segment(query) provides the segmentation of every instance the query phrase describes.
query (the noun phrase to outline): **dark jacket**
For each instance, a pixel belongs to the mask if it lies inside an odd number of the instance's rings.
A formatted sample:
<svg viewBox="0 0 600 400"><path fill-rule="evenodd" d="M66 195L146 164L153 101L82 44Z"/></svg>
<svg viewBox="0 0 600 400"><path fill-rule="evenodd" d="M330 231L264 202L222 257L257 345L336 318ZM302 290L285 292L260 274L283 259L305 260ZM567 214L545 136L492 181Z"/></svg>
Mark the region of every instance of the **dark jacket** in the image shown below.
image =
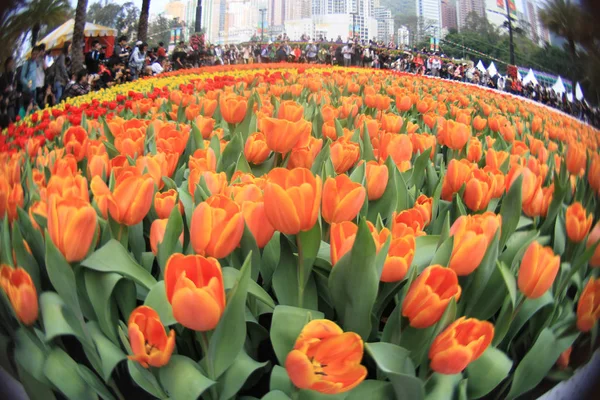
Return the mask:
<svg viewBox="0 0 600 400"><path fill-rule="evenodd" d="M97 74L99 70L100 58L100 52L95 50L89 51L91 52L86 53L85 63L89 74Z"/></svg>
<svg viewBox="0 0 600 400"><path fill-rule="evenodd" d="M58 83L62 86L64 86L68 83L70 79L68 71L66 66L65 59L66 58L64 54L60 54L55 61L53 65L54 71L54 83Z"/></svg>

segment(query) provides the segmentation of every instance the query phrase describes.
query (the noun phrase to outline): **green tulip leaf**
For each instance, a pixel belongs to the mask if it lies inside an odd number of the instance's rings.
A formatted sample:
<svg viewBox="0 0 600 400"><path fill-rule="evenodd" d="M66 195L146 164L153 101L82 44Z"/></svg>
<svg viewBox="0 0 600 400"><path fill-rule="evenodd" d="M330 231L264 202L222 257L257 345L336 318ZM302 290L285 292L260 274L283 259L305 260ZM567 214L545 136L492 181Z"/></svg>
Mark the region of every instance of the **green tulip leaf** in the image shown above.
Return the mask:
<svg viewBox="0 0 600 400"><path fill-rule="evenodd" d="M195 400L200 396L208 389L216 383L205 376L197 364L189 358L181 355L172 355L168 364L159 369L159 380L170 398L181 400Z"/></svg>

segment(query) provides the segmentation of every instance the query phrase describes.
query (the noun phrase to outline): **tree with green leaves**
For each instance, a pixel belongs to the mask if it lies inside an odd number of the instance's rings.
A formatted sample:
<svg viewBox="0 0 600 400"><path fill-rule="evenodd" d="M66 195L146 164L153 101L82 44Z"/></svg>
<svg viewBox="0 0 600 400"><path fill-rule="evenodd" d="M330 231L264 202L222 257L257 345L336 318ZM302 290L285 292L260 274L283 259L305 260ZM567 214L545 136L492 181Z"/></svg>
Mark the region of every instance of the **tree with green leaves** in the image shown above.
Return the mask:
<svg viewBox="0 0 600 400"><path fill-rule="evenodd" d="M104 2L98 1L89 6L87 13L87 20L97 24L117 29L117 36L125 35L130 36L137 31L137 27L140 14L140 10L131 2L127 2L122 5L114 3L110 3L109 0L104 0Z"/></svg>
<svg viewBox="0 0 600 400"><path fill-rule="evenodd" d="M570 0L547 0L545 7L539 10L539 17L543 25L549 30L559 36L563 37L568 42L568 47L572 62L575 66L577 57L576 50L576 43L581 39L582 35L581 22L584 19L581 7Z"/></svg>
<svg viewBox="0 0 600 400"><path fill-rule="evenodd" d="M29 0L24 3L21 8L22 11L17 14L12 22L14 24L11 29L15 29L24 35L30 34L30 41L32 47L36 45L41 32L49 27L55 27L63 23L71 17L72 9L68 0Z"/></svg>

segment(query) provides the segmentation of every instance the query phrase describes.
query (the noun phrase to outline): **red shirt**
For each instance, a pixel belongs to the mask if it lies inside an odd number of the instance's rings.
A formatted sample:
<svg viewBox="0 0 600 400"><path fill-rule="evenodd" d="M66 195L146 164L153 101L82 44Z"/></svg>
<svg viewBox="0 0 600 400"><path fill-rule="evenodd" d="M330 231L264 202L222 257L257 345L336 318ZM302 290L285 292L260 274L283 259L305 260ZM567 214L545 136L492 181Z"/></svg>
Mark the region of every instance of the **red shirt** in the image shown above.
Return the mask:
<svg viewBox="0 0 600 400"><path fill-rule="evenodd" d="M166 57L166 51L163 47L159 47L157 52L157 56L160 57Z"/></svg>

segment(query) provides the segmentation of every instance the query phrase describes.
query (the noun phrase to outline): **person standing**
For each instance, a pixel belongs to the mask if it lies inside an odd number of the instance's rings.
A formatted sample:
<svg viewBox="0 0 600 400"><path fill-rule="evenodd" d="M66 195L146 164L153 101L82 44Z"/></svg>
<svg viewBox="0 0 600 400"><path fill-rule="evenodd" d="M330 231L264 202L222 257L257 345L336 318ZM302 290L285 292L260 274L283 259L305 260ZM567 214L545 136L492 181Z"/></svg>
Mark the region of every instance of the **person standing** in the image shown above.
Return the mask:
<svg viewBox="0 0 600 400"><path fill-rule="evenodd" d="M115 45L113 54L111 58L111 62L113 65L122 64L126 66L129 58L130 54L127 48L127 44L128 38L125 36L121 36L117 45Z"/></svg>
<svg viewBox="0 0 600 400"><path fill-rule="evenodd" d="M147 48L147 44L140 41L136 41L136 46L133 51L130 58L129 63L129 67L131 71L132 76L132 80L137 80L144 65L145 61L145 55Z"/></svg>
<svg viewBox="0 0 600 400"><path fill-rule="evenodd" d="M159 60L159 62L162 62L162 58L163 59L167 57L167 53L164 47L164 42L160 41L162 42L159 42L159 46L156 54Z"/></svg>
<svg viewBox="0 0 600 400"><path fill-rule="evenodd" d="M97 75L99 70L100 58L100 52L102 48L101 43L97 40L92 41L92 47L91 51L86 54L85 62L88 73L92 75Z"/></svg>
<svg viewBox="0 0 600 400"><path fill-rule="evenodd" d="M24 100L27 95L30 101L33 97L35 92L36 86L36 73L37 63L36 61L38 57L39 49L37 46L32 49L30 59L25 62L21 68L21 71L19 77L20 88L24 96Z"/></svg>
<svg viewBox="0 0 600 400"><path fill-rule="evenodd" d="M308 61L310 63L314 63L316 60L317 52L317 48L315 44L314 44L312 40L310 40L306 50Z"/></svg>
<svg viewBox="0 0 600 400"><path fill-rule="evenodd" d="M35 83L35 100L39 107L42 108L44 103L45 73L46 68L45 63L45 45L40 45L37 57L36 56Z"/></svg>
<svg viewBox="0 0 600 400"><path fill-rule="evenodd" d="M342 49L343 62L345 67L349 67L351 64L352 55L354 52L353 47L351 42L348 42Z"/></svg>
<svg viewBox="0 0 600 400"><path fill-rule="evenodd" d="M69 75L66 64L66 59L70 51L71 47L71 43L66 41L60 54L55 61L54 66L54 79L53 86L57 104L61 100L64 89L69 80Z"/></svg>
<svg viewBox="0 0 600 400"><path fill-rule="evenodd" d="M439 72L441 68L441 63L440 59L436 56L434 56L431 62L431 66L432 76L437 77L439 77Z"/></svg>

